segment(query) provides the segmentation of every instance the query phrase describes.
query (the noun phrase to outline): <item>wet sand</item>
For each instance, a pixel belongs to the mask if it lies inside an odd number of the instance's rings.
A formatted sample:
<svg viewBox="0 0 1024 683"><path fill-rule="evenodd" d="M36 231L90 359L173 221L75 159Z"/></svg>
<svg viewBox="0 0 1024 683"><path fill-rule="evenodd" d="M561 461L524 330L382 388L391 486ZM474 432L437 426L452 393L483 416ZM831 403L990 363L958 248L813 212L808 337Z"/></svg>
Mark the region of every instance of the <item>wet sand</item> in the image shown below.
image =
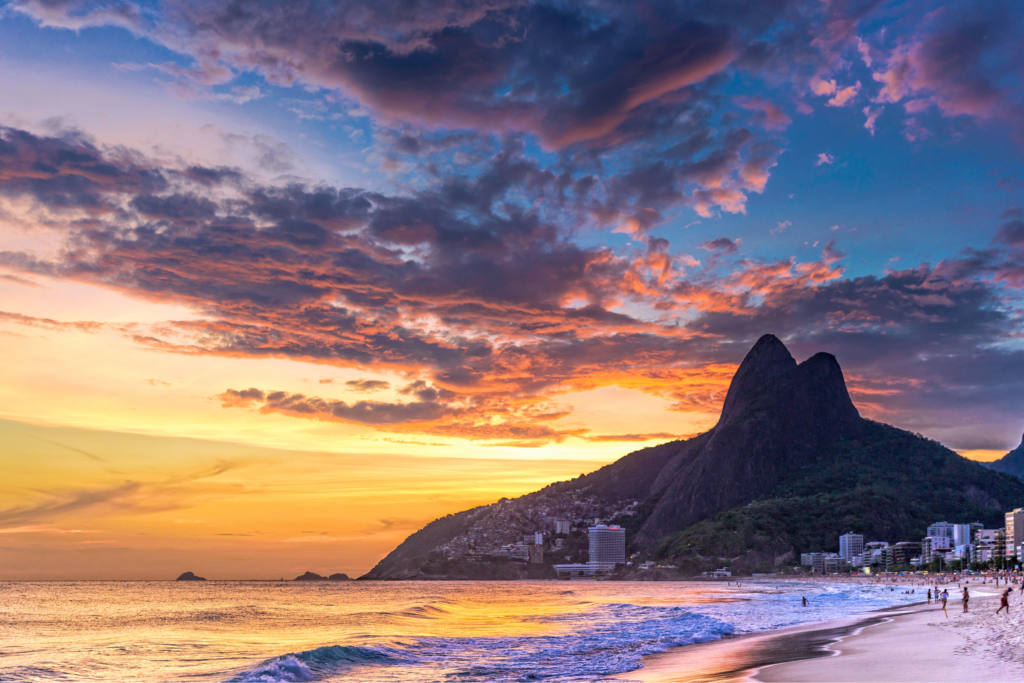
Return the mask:
<svg viewBox="0 0 1024 683"><path fill-rule="evenodd" d="M866 683L888 681L914 682L973 681L995 682L1024 680L1024 653L1017 645L1024 601L1013 599L1014 614L1011 618L995 617L999 599L989 591L975 592L971 613L964 615L959 601L949 600L947 619L935 603L898 607L846 620L812 624L678 648L645 658L643 668L614 678L647 683L686 683L698 681L822 682L826 681Z"/></svg>

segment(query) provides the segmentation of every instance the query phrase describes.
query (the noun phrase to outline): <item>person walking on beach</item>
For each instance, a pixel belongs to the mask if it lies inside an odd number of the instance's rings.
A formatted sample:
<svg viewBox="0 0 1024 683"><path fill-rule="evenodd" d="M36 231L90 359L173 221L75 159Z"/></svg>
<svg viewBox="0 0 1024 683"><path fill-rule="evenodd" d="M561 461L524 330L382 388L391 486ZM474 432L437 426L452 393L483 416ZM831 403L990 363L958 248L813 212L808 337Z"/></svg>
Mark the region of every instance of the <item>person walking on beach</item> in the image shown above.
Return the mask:
<svg viewBox="0 0 1024 683"><path fill-rule="evenodd" d="M941 600L942 602L941 607L943 611L948 619L948 612L946 611L948 595L948 591L944 588L941 595Z"/></svg>
<svg viewBox="0 0 1024 683"><path fill-rule="evenodd" d="M1007 587L1001 596L1001 603L1000 607L995 614L999 614L1004 608L1008 616L1009 612L1009 604L1008 600L1009 596L1012 591L1013 590Z"/></svg>
<svg viewBox="0 0 1024 683"><path fill-rule="evenodd" d="M929 588L927 592L927 597L928 603L932 603L932 590Z"/></svg>
<svg viewBox="0 0 1024 683"><path fill-rule="evenodd" d="M806 598L807 597L802 597L802 606L806 607L807 605L808 607L808 602Z"/></svg>
<svg viewBox="0 0 1024 683"><path fill-rule="evenodd" d="M969 611L968 608L969 596L968 589L965 587L963 590L962 602L963 608L963 612L966 613Z"/></svg>

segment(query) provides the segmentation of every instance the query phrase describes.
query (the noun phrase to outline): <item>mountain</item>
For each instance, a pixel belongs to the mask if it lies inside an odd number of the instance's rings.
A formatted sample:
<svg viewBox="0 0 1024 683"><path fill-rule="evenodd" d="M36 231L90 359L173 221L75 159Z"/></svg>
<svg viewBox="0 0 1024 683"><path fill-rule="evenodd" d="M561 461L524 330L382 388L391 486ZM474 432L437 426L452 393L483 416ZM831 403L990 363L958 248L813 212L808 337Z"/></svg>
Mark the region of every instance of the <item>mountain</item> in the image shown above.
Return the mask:
<svg viewBox="0 0 1024 683"><path fill-rule="evenodd" d="M310 571L308 571L294 579L296 581L324 581L329 580L328 578Z"/></svg>
<svg viewBox="0 0 1024 683"><path fill-rule="evenodd" d="M849 396L838 364L833 356L821 352L798 365L780 340L770 334L762 337L744 359L731 385L718 423L699 444L680 453L660 474L650 492L661 497L640 532L641 541L655 541L666 534L684 528L718 512L747 503L777 486L789 473L813 462L823 449L836 442L857 438L863 423Z"/></svg>
<svg viewBox="0 0 1024 683"><path fill-rule="evenodd" d="M652 557L671 559L692 572L727 561L742 569L771 568L777 556L838 548L838 535L852 529L865 533L869 540L897 541L922 538L927 525L941 519L999 524L1003 511L1024 504L1024 481L987 469L924 437L862 418L849 396L841 368L833 355L821 352L798 364L777 336L764 335L748 353L733 378L717 425L702 435L637 451L592 473L522 497L447 516L414 533L363 578L515 578L517 565L510 565L501 548L536 530L550 530L554 519L585 520L600 518L625 526L630 549ZM561 546L544 550L548 562L586 561L586 539L581 528L561 538Z"/></svg>
<svg viewBox="0 0 1024 683"><path fill-rule="evenodd" d="M1015 449L1009 452L1003 457L995 461L985 464L989 469L1011 475L1024 480L1024 439L1022 439L1022 443Z"/></svg>
<svg viewBox="0 0 1024 683"><path fill-rule="evenodd" d="M192 572L188 571L180 575L175 581L206 581L205 577L200 577L196 575Z"/></svg>

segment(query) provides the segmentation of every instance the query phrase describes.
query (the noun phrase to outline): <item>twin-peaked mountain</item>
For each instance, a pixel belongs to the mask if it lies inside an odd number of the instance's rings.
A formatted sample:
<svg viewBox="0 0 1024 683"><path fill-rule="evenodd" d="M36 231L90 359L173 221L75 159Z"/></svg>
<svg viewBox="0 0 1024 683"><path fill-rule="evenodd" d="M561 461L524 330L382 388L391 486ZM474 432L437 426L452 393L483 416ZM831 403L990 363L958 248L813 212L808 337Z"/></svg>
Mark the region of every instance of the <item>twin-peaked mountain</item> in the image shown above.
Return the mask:
<svg viewBox="0 0 1024 683"><path fill-rule="evenodd" d="M732 380L718 423L705 434L634 452L592 473L510 501L471 510L438 520L411 536L383 560L365 578L423 578L429 559L487 535L484 530L537 523L538 516L586 502L596 517L623 512L616 520L626 526L631 549L670 559L694 571L727 560L742 568L771 567L778 555L837 548L839 534L855 529L877 540L895 541L921 538L927 525L941 519L997 524L1003 510L1024 504L1024 481L989 470L926 438L862 418L851 400L839 365L833 355L821 352L798 364L778 337L766 334L750 350Z"/></svg>

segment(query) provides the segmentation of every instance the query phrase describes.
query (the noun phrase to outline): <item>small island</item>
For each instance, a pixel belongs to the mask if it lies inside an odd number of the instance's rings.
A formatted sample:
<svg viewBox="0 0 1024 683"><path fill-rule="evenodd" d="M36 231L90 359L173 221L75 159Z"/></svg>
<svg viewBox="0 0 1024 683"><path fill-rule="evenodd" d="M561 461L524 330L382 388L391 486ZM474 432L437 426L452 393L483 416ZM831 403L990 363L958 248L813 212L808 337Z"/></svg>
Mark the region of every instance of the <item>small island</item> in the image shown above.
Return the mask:
<svg viewBox="0 0 1024 683"><path fill-rule="evenodd" d="M308 571L302 575L295 578L294 581L347 581L352 580L347 574L341 573L335 573L327 577Z"/></svg>
<svg viewBox="0 0 1024 683"><path fill-rule="evenodd" d="M175 581L206 581L206 577L202 577L195 575L192 571L187 571L179 576Z"/></svg>

